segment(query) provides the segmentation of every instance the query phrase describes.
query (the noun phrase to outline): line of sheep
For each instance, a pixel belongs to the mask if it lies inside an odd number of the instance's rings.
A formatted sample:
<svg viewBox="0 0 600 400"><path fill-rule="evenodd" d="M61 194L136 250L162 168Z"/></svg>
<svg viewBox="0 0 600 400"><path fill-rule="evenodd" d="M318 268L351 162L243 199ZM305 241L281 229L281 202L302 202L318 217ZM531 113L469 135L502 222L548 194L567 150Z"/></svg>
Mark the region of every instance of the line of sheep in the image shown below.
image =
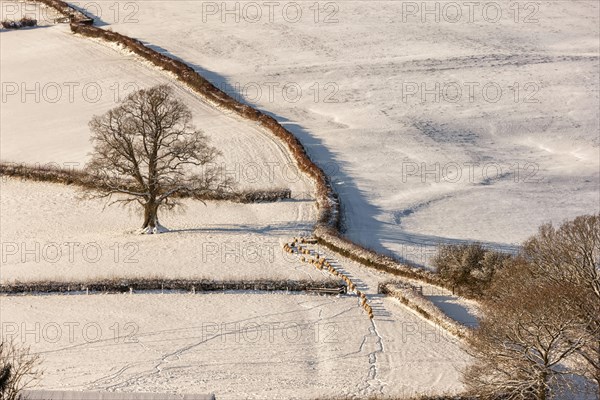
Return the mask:
<svg viewBox="0 0 600 400"><path fill-rule="evenodd" d="M283 250L291 254L297 254L301 255L300 261L311 264L316 268L320 270L327 270L333 275L341 278L346 283L349 290L354 291L360 298L361 305L367 313L371 320L373 317L372 307L368 304L366 295L358 289L348 276L334 268L329 261L319 255L318 253L314 252L314 257L312 257L312 251L303 245L311 244L315 244L317 240L302 238L294 238L293 243L285 243L283 246Z"/></svg>

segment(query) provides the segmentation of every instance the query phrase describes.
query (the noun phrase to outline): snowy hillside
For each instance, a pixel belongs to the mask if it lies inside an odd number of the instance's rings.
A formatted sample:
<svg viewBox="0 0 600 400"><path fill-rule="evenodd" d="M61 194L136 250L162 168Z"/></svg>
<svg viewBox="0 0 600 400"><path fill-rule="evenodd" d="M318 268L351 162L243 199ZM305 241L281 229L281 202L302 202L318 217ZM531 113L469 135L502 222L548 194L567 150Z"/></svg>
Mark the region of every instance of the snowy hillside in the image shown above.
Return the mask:
<svg viewBox="0 0 600 400"><path fill-rule="evenodd" d="M366 246L423 264L437 243L476 239L509 251L543 223L599 211L599 170L598 3L594 1L546 1L534 3L495 3L473 7L449 1L433 2L428 11L418 2L388 1L347 1L320 3L318 13L312 3L283 2L271 8L240 1L229 6L182 1L174 2L146 2L117 16L104 6L98 13L108 27L148 42L189 63L223 89L274 115L306 145L312 157L332 176L343 203L348 236ZM162 23L167 18L177 24Z"/></svg>
<svg viewBox="0 0 600 400"><path fill-rule="evenodd" d="M596 306L580 288L593 273L572 281L534 281L525 261L475 246L451 249L437 275L428 271L439 244L477 243L511 253L542 224L600 212L600 6L597 1L473 2L434 1L220 2L192 1L68 2L96 18L91 28L75 15L70 23L46 5L1 0L0 21L32 14L39 26L1 30L0 163L81 170L93 158L97 170L67 184L18 175L0 177L0 342L23 345L40 358L44 372L35 388L47 390L172 393L214 393L217 399L359 399L465 395L465 370L483 360L475 352L483 334L495 333L493 323L526 330L552 336L551 347L580 346L549 368L567 372L584 387L595 389L589 372L575 367L598 335L589 333ZM140 108L108 128L92 118L114 110L131 93L158 85L171 85L173 96L220 153L210 166L198 160L207 148L194 130L167 140L160 135L169 130L154 113L169 101ZM191 171L217 166L237 191L290 191L275 201L200 201L195 189L204 182ZM593 215L576 226L578 234L552 237L568 250L559 260L576 271L597 262L600 217ZM335 214L336 199L319 169L307 159L296 137L328 178L341 203L341 234L375 254L338 239L335 225L322 222ZM289 133L248 106L235 105L193 71L147 49L181 61L229 95L275 118ZM217 291L160 288L168 280L212 282ZM82 186L122 199L130 195L130 208L83 196ZM144 218L168 228L163 234L139 234ZM106 287L87 291L86 284L116 282L130 292L117 294ZM535 255L552 266L553 244L549 238ZM536 344L522 352L527 368L539 367L526 357L540 351ZM155 197L182 202L172 211ZM277 282L273 287L247 289L257 281ZM494 344L510 351L516 347L503 337ZM157 287L137 290L136 282L158 282ZM519 326L529 307L540 312ZM580 259L577 252L589 242L592 249ZM285 286L300 282L310 286L296 291ZM380 255L415 264L415 270ZM243 285L226 291L223 281ZM108 167L116 178L112 181L102 174ZM6 362L0 346L0 375ZM144 233L158 233L160 229L144 226ZM494 286L496 278L515 286ZM533 295L542 285L548 296ZM148 217L151 206L161 219Z"/></svg>

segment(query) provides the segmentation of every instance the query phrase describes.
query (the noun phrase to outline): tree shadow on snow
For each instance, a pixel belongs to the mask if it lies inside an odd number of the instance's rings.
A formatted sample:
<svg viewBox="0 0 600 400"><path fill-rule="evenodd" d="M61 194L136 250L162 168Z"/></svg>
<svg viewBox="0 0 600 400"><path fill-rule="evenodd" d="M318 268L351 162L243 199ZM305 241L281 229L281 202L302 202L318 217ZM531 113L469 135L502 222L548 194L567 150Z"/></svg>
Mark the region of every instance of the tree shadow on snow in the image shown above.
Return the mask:
<svg viewBox="0 0 600 400"><path fill-rule="evenodd" d="M308 223L288 222L290 223L277 223L265 225L233 224L219 224L217 225L194 228L188 228L172 229L162 234L183 233L211 233L238 234L243 233L266 234L275 234L279 235L286 234L293 235L300 231L312 231L312 224Z"/></svg>

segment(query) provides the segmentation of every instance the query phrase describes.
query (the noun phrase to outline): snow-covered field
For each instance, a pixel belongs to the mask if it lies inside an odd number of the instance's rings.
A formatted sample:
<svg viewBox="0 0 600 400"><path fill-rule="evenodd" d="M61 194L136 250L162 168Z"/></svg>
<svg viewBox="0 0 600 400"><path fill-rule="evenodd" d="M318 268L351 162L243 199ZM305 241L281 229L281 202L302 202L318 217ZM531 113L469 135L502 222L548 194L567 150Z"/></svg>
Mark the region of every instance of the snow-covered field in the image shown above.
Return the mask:
<svg viewBox="0 0 600 400"><path fill-rule="evenodd" d="M344 203L348 236L375 249L424 264L436 243L476 239L508 251L535 231L541 223L599 211L599 48L599 8L598 1L484 2L473 5L445 0L430 2L385 1L279 2L275 5L257 2L142 1L117 16L106 2L97 10L90 8L110 28L153 44L190 64L222 88L273 114L301 139L314 159L331 175Z"/></svg>
<svg viewBox="0 0 600 400"><path fill-rule="evenodd" d="M133 233L141 224L141 216L134 211L114 206L104 208L104 201L79 201L75 188L61 185L6 179L0 182L0 208L2 255L0 281L58 280L62 281L120 277L204 278L223 279L324 279L294 257L282 251L282 243L292 237L309 234L316 215L312 201L288 200L274 203L240 204L225 202L209 202L205 205L196 201L186 201L181 211L160 215L162 224L172 231L166 234L146 236Z"/></svg>
<svg viewBox="0 0 600 400"><path fill-rule="evenodd" d="M185 101L192 111L194 124L209 136L211 143L224 154L215 163L224 168L224 174L233 179L239 189L291 188L294 198L309 199L313 197L311 182L301 174L282 145L261 128L215 108L178 83L169 75L109 45L73 35L66 24L41 28L2 32L0 51L3 55L0 66L2 73L2 104L0 118L0 160L7 162L24 162L40 166L55 165L67 168L81 168L89 157L91 147L88 123L93 115L99 115L117 106L117 102L133 91L158 84L169 84L174 86L176 96Z"/></svg>
<svg viewBox="0 0 600 400"><path fill-rule="evenodd" d="M377 316L372 323L358 306L357 297L329 297L276 294L154 294L67 296L62 295L1 297L3 335L12 334L15 338L28 344L43 356L45 372L40 389L143 391L186 393L215 393L218 399L274 399L315 398L383 393L398 395L460 390L457 369L464 365L467 358L455 339L409 313L403 313L399 306L390 305L390 313Z"/></svg>
<svg viewBox="0 0 600 400"><path fill-rule="evenodd" d="M377 285L390 277L342 258L319 246L308 246L345 273L366 293L376 315L372 325L355 295L340 298L275 294L206 294L196 295L164 294L45 296L2 296L0 300L3 335L17 323L18 329L39 329L41 337L49 337L30 344L44 356L45 375L38 388L80 390L111 390L192 393L214 392L221 398L312 398L317 396L385 394L404 395L460 391L459 371L469 360L458 339L409 311L397 301L377 294ZM72 188L40 183L22 182L11 179L1 183L3 264L0 274L3 280L76 279L110 276L143 276L235 278L329 279L328 275L300 262L297 255L282 254L278 236L294 236L307 221L295 221L289 202L253 205L213 204L189 204L185 214L162 220L175 232L150 237L128 234L127 229L138 220L121 210L112 208L101 212L100 204L75 202ZM296 324L303 326L305 336L313 329L335 329L337 337L334 343L290 339ZM225 324L234 331L236 321L246 330L228 334L205 342L209 333ZM117 326L128 334L137 329L138 344L111 340ZM85 324L91 337L98 323L103 334L101 343L87 343L82 335ZM78 338L73 344L65 341L69 322L76 323ZM262 326L262 342L251 335L256 323ZM103 257L96 262L84 259L95 256L95 248L103 250ZM55 324L59 324L63 339L54 343ZM114 248L121 248L121 262L114 262ZM62 250L59 262L53 262L56 247ZM134 248L133 263L124 262ZM275 336L272 342L266 340L270 328ZM290 218L278 226L274 218ZM68 247L73 241L82 245Z"/></svg>
<svg viewBox="0 0 600 400"><path fill-rule="evenodd" d="M468 16L466 2L427 2L441 15L423 14L424 2L391 1L277 2L203 2L185 1L87 2L99 25L127 34L188 63L223 89L274 116L302 140L311 155L330 176L342 200L347 235L361 244L424 265L438 242L477 240L510 251L542 223L600 211L599 69L597 1L512 2L499 4ZM212 106L166 74L113 46L71 34L68 27L40 18L44 27L1 32L0 161L82 168L91 149L87 124L91 117L107 111L132 90L168 82L192 110L195 122L224 154L219 161L242 189L291 188L293 199L267 204L186 201L182 212L159 215L169 234L142 236L132 233L142 222L139 214L96 201L79 201L74 187L9 179L0 180L0 282L50 280L73 281L103 278L330 279L329 275L281 250L294 236L309 235L317 218L312 183L301 175L282 145L259 127ZM44 357L42 388L52 389L198 393L215 392L219 398L314 398L326 396L411 395L461 391L460 371L470 361L460 341L391 298L378 294L377 285L392 278L311 244L366 295L375 315L371 322L353 294L336 297L277 293L161 294L0 296L2 338L12 334ZM423 294L449 316L464 324L476 324L477 305L436 287L424 285ZM449 22L457 6L463 14L458 23ZM8 4L26 3L0 2L3 18Z"/></svg>
<svg viewBox="0 0 600 400"><path fill-rule="evenodd" d="M309 233L316 218L312 183L300 172L283 146L260 128L213 107L165 74L134 57L101 43L73 35L66 25L50 25L42 28L2 32L1 51L3 55L1 63L3 94L0 122L0 159L7 162L25 162L31 165L82 168L91 150L87 124L93 115L98 115L115 106L118 100L135 89L162 83L174 84L176 94L190 106L197 126L203 129L223 155L217 162L240 189L291 188L292 200L270 204L240 204L186 202L183 212L161 215L161 223L174 231L164 236L144 238L130 233L141 225L141 217L133 211L110 207L104 209L104 202L79 202L74 188L4 179L0 185L2 229L2 281L55 279L62 280L121 276L210 277L217 279L254 278L311 279L304 266L284 258L280 241L289 241L292 236Z"/></svg>
<svg viewBox="0 0 600 400"><path fill-rule="evenodd" d="M388 275L363 266L315 245L306 245L352 279L373 306L375 318L372 325L355 296L329 297L256 293L215 295L154 294L69 296L0 296L3 336L13 324L46 327L49 336L56 323L66 330L69 322L77 323L80 329L89 323L91 336L97 322L105 335L115 323L122 328L130 321L139 330L140 342L64 343L41 340L31 345L44 356L45 375L39 388L85 390L127 390L186 393L214 391L222 398L310 398L317 396L385 394L390 396L460 391L459 371L469 360L458 339L410 311L394 299L377 294L378 283L391 279ZM0 183L3 258L0 276L3 281L76 280L115 276L187 278L206 277L217 279L264 278L330 280L330 275L300 261L299 256L281 252L281 241L310 231L312 203L297 202L246 205L187 202L186 213L161 219L173 232L154 236L141 236L127 232L139 222L135 215L114 207L102 211L102 203L76 201L73 187L8 179ZM334 324L340 335L336 343L307 342L220 342L221 338L204 342L202 330L238 321L251 329L255 324L297 324L310 327ZM101 366L92 361L103 355ZM235 340L235 332L225 337Z"/></svg>
<svg viewBox="0 0 600 400"><path fill-rule="evenodd" d="M460 391L459 370L469 361L456 339L412 314L394 300L376 295L377 282L386 278L346 260L332 259L336 266L357 274L354 278L374 306L375 322L370 321L355 296L333 297L255 293L186 295L153 293L129 295L2 296L0 302L3 339L17 330L17 337L43 356L44 376L38 388L80 390L106 390L196 393L214 392L221 398L312 398L319 396L432 393ZM293 200L274 203L242 205L223 202L200 203L186 200L183 212L161 215L161 221L172 232L156 236L140 236L130 232L139 226L140 215L120 208L105 208L100 201L79 201L74 187L4 178L0 183L0 208L2 255L1 282L51 280L75 281L115 277L143 277L235 279L330 279L330 276L281 251L281 244L296 236L309 234L316 217L310 183L298 174L284 150L257 128L212 108L180 87L176 93L185 98L201 125L223 151L226 163L269 162L282 168L272 170L275 178L265 175L251 182L255 188L290 186ZM114 82L124 87L130 78L139 87L171 81L169 77L112 48L70 34L61 25L2 34L2 59L3 83L19 82L17 93L6 93L2 109L2 160L79 167L86 160L89 147L86 123L92 115L114 106L114 98L104 95ZM58 84L99 84L104 94L97 103L61 98L54 104L42 88L40 101L29 95L22 100L22 82L34 88L37 81L49 90ZM42 71L31 62L31 52L47 63ZM39 336L20 335L28 329L39 332ZM259 323L262 341L252 334ZM303 329L299 337L293 336L298 326ZM235 330L222 336L219 329ZM28 118L34 112L42 118Z"/></svg>

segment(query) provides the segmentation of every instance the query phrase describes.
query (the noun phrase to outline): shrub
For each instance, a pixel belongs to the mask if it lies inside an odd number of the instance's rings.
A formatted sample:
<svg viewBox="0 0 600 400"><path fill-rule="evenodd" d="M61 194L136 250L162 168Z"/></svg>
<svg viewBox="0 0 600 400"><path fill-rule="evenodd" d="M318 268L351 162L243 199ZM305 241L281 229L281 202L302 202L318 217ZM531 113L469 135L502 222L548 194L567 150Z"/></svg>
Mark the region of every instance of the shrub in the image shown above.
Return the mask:
<svg viewBox="0 0 600 400"><path fill-rule="evenodd" d="M2 21L2 27L6 29L16 29L20 28L19 22L12 20L6 20Z"/></svg>
<svg viewBox="0 0 600 400"><path fill-rule="evenodd" d="M20 21L21 27L32 27L37 25L37 20L30 18L26 17L22 17Z"/></svg>
<svg viewBox="0 0 600 400"><path fill-rule="evenodd" d="M72 185L84 188L95 188L99 186L98 180L83 170L66 168L51 165L43 166L30 165L19 163L14 163L0 162L0 177L10 177L33 181L57 183L68 185ZM243 203L274 202L291 198L291 191L288 189L265 189L263 190L229 191L218 191L197 195L185 194L187 193L175 194L179 198L192 198L196 200L207 201L217 200Z"/></svg>
<svg viewBox="0 0 600 400"><path fill-rule="evenodd" d="M6 29L18 29L24 27L29 27L36 26L37 24L37 20L30 18L26 17L22 17L19 21L10 20L6 20L2 21L2 26Z"/></svg>
<svg viewBox="0 0 600 400"><path fill-rule="evenodd" d="M40 357L32 352L26 347L20 347L12 340L1 339L0 342L0 399L5 400L17 400L21 398L21 392L36 382L40 377L42 372L39 368L40 364Z"/></svg>
<svg viewBox="0 0 600 400"><path fill-rule="evenodd" d="M512 257L511 255L487 249L477 242L472 244L450 245L444 245L439 248L437 253L433 260L433 264L440 277L452 287L453 291L456 289L461 292L466 292L471 295L478 296L482 295L489 286L496 271L507 263Z"/></svg>

